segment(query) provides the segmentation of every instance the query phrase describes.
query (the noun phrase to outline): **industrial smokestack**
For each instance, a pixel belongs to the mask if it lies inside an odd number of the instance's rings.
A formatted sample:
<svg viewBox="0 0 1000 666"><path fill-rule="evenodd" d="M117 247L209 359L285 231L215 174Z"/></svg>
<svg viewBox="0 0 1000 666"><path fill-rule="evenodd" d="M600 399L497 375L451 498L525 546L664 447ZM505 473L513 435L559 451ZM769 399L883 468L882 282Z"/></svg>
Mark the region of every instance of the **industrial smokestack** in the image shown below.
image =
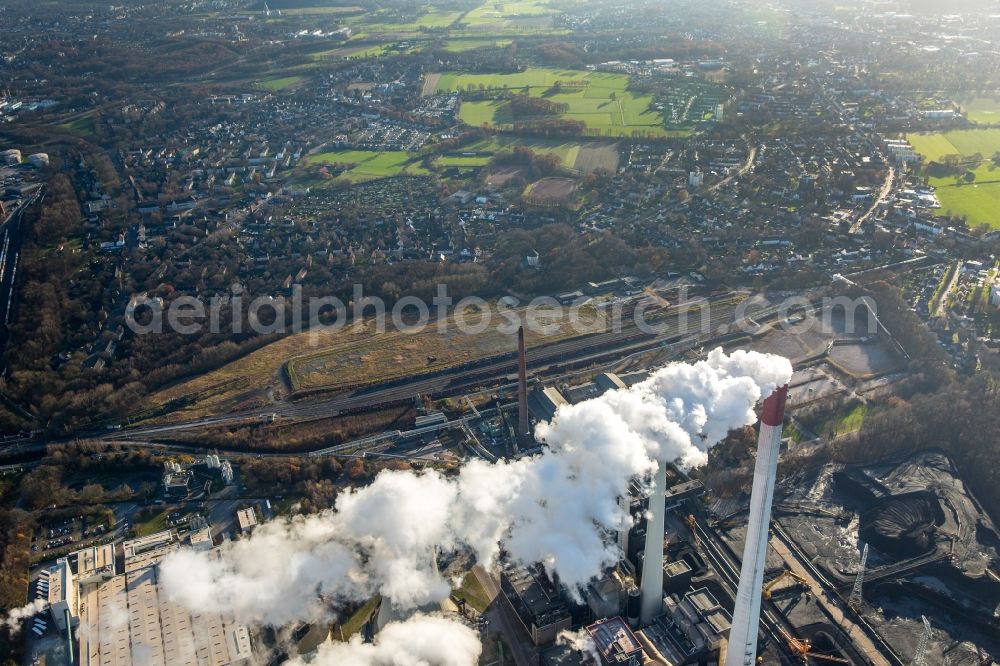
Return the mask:
<svg viewBox="0 0 1000 666"><path fill-rule="evenodd" d="M663 601L663 555L666 467L666 461L658 461L648 504L648 514L641 581L641 607L640 620L643 627L649 624L662 613Z"/></svg>
<svg viewBox="0 0 1000 666"><path fill-rule="evenodd" d="M749 519L738 590L736 598L725 666L753 666L756 657L763 579L772 505L785 404L788 389L787 384L775 390L765 401L763 407L751 499Z"/></svg>
<svg viewBox="0 0 1000 666"><path fill-rule="evenodd" d="M523 325L518 331L518 439L520 444L527 443L529 436L529 427L527 397L527 378L524 333Z"/></svg>
<svg viewBox="0 0 1000 666"><path fill-rule="evenodd" d="M627 523L617 531L617 544L621 553L622 560L628 557L628 543L630 527ZM626 516L630 516L631 506L631 496L627 494L618 498L619 507Z"/></svg>

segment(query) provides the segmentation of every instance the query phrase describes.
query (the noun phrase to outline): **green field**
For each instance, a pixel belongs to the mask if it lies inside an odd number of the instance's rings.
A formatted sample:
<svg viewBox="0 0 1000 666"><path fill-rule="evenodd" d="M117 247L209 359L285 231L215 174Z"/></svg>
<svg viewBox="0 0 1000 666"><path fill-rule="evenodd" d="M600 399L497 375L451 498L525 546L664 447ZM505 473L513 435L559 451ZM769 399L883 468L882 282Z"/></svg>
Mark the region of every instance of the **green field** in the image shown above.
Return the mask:
<svg viewBox="0 0 1000 666"><path fill-rule="evenodd" d="M531 94L568 107L562 118L583 121L588 129L606 136L631 136L634 131L649 132L661 136L668 135L663 123L662 114L649 108L653 97L634 94L627 90L629 77L625 75L571 70L559 70L543 68L530 68L523 72L508 74L487 74L443 73L436 81L434 91L440 93L461 90L474 90L483 89ZM504 99L463 102L460 112L460 119L472 126L510 124L514 120Z"/></svg>
<svg viewBox="0 0 1000 666"><path fill-rule="evenodd" d="M59 125L59 127L78 135L86 138L92 136L94 132L94 122L91 116L87 115L76 119L71 122Z"/></svg>
<svg viewBox="0 0 1000 666"><path fill-rule="evenodd" d="M447 50L453 52L463 52L479 48L495 46L498 47L505 47L511 44L513 40L507 39L499 39L483 38L481 39L471 38L465 39L454 39L448 40L443 43L443 47Z"/></svg>
<svg viewBox="0 0 1000 666"><path fill-rule="evenodd" d="M490 156L441 156L436 163L443 168L455 167L464 168L475 168L487 166L491 160Z"/></svg>
<svg viewBox="0 0 1000 666"><path fill-rule="evenodd" d="M581 144L576 142L566 142L540 139L536 140L507 137L494 137L489 139L480 141L465 147L469 152L494 153L505 150L512 150L516 147L526 147L538 154L548 154L557 155L566 168L575 168L575 164L581 148Z"/></svg>
<svg viewBox="0 0 1000 666"><path fill-rule="evenodd" d="M380 152L370 151L341 150L321 153L309 156L306 160L307 164L355 165L335 179L340 181L359 182L403 174L416 175L425 175L429 173L412 153L397 151Z"/></svg>
<svg viewBox="0 0 1000 666"><path fill-rule="evenodd" d="M461 21L462 26L471 31L536 32L544 32L551 28L551 17L561 12L540 0L520 0L522 1L500 3L492 1L488 1L469 12Z"/></svg>
<svg viewBox="0 0 1000 666"><path fill-rule="evenodd" d="M971 183L957 177L929 178L930 184L936 188L936 193L941 206L937 211L938 215L964 216L971 227L986 225L995 229L1000 227L1000 169L992 167L992 163L985 163L974 171L975 179Z"/></svg>
<svg viewBox="0 0 1000 666"><path fill-rule="evenodd" d="M907 139L918 153L922 155L926 160L937 161L948 155L963 155L968 156L978 153L987 158L1000 151L1000 129L974 129L972 130L958 130L940 133L917 133L907 135Z"/></svg>
<svg viewBox="0 0 1000 666"><path fill-rule="evenodd" d="M985 225L995 229L1000 228L1000 169L995 168L990 160L995 153L1000 152L1000 129L984 129L980 130L959 130L942 133L909 134L907 138L916 150L928 161L939 161L949 155L971 156L977 153L984 157L985 161L973 171L975 178L970 182L962 175L929 178L929 183L936 188L936 195L942 207L935 211L936 216L953 216L964 217L970 228Z"/></svg>
<svg viewBox="0 0 1000 666"><path fill-rule="evenodd" d="M387 52L392 43L386 43L384 44L344 46L315 53L310 56L315 60L324 60L346 58L364 58L381 56Z"/></svg>
<svg viewBox="0 0 1000 666"><path fill-rule="evenodd" d="M302 81L303 76L286 76L282 77L273 77L261 80L256 83L258 87L271 91L280 91L295 85Z"/></svg>
<svg viewBox="0 0 1000 666"><path fill-rule="evenodd" d="M447 11L431 8L418 17L408 16L404 17L389 10L381 10L347 18L347 22L354 31L354 38L360 38L371 35L388 34L414 34L429 30L440 30L450 26L461 17L462 12L456 11Z"/></svg>
<svg viewBox="0 0 1000 666"><path fill-rule="evenodd" d="M351 6L315 6L311 7L287 8L281 10L282 16L300 16L322 14L326 15L335 14L346 14L359 13L364 11L361 7Z"/></svg>
<svg viewBox="0 0 1000 666"><path fill-rule="evenodd" d="M1000 123L1000 98L975 97L965 100L959 100L959 104L971 122L982 124L995 124Z"/></svg>

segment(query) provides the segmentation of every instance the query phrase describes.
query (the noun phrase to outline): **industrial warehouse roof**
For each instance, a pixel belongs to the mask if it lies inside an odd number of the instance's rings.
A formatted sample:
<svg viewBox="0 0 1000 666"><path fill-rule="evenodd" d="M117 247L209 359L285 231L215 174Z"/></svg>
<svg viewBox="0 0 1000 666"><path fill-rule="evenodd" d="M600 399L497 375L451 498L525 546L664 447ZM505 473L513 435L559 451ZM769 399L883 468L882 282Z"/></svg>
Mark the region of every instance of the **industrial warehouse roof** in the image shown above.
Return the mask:
<svg viewBox="0 0 1000 666"><path fill-rule="evenodd" d="M114 572L115 563L114 544L104 544L90 547L80 550L73 554L76 564L77 577L85 580L93 575L107 571Z"/></svg>
<svg viewBox="0 0 1000 666"><path fill-rule="evenodd" d="M258 523L253 507L247 507L236 512L239 528L242 531L246 531L256 526Z"/></svg>
<svg viewBox="0 0 1000 666"><path fill-rule="evenodd" d="M611 662L616 654L629 655L641 652L641 646L638 640L625 621L620 617L611 617L597 622L585 628L591 637L600 653L606 662Z"/></svg>
<svg viewBox="0 0 1000 666"><path fill-rule="evenodd" d="M159 564L177 545L168 546L126 557L126 574L116 576L104 583L83 585L80 590L80 666L186 666L248 664L251 654L251 643L248 629L216 613L192 614L166 597L159 588ZM163 543L167 538L162 533L151 538L147 543Z"/></svg>

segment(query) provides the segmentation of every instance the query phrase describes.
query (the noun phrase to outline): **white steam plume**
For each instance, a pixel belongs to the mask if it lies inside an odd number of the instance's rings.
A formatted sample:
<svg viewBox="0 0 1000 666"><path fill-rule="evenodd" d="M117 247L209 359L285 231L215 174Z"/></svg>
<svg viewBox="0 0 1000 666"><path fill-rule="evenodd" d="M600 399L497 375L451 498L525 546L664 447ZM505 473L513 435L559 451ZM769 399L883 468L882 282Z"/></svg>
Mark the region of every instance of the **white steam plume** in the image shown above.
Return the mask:
<svg viewBox="0 0 1000 666"><path fill-rule="evenodd" d="M37 599L32 602L8 612L4 617L0 618L0 627L6 627L13 633L19 632L24 620L28 619L48 608L47 600Z"/></svg>
<svg viewBox="0 0 1000 666"><path fill-rule="evenodd" d="M584 628L574 632L563 630L556 636L556 645L565 645L571 649L589 656L593 664L602 664L602 658L598 649L592 638Z"/></svg>
<svg viewBox="0 0 1000 666"><path fill-rule="evenodd" d="M399 609L418 608L447 597L449 586L433 565L434 553L471 548L486 567L494 565L501 546L516 560L526 563L542 562L573 594L618 558L615 546L604 542L602 534L629 522L616 501L631 480L654 470L656 460L675 460L687 468L705 463L708 449L734 428L755 423L754 404L791 377L791 365L785 358L741 351L726 356L719 348L698 363L669 365L635 386L560 409L551 423L539 425L535 434L549 446L543 454L508 462L470 461L452 479L435 472L383 471L370 486L342 493L332 512L262 525L249 539L228 545L216 552L181 551L165 559L160 572L168 595L191 610L233 613L239 622L276 624L314 619L329 612L328 604L359 600L378 594Z"/></svg>
<svg viewBox="0 0 1000 666"><path fill-rule="evenodd" d="M345 644L329 641L320 646L315 656L307 662L297 659L287 662L290 666L303 666L307 663L311 666L473 666L478 663L481 647L477 633L462 623L439 616L417 613L406 620L387 624L375 637L373 643L365 644L357 635Z"/></svg>

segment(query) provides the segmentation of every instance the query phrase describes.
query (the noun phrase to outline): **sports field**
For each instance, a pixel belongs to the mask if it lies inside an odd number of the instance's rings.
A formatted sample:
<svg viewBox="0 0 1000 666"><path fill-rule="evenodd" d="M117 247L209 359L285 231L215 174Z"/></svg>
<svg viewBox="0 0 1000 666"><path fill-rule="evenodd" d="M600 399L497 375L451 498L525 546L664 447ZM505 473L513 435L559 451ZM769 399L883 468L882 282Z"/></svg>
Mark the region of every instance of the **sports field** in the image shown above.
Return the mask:
<svg viewBox="0 0 1000 666"><path fill-rule="evenodd" d="M987 158L992 157L995 153L1000 152L1000 129L972 129L933 133L915 133L907 135L907 139L918 153L930 161L940 161L945 155L960 155L969 156L978 153Z"/></svg>
<svg viewBox="0 0 1000 666"><path fill-rule="evenodd" d="M561 114L561 118L583 121L589 130L597 131L606 136L631 136L634 131L647 132L662 136L667 134L661 113L650 108L652 97L634 94L627 90L629 77L625 75L574 70L561 70L542 68L530 68L523 72L508 74L486 74L444 73L437 79L434 91L439 93L461 90L495 90L499 94L505 91L542 97L554 103L567 105L567 111ZM460 112L460 119L472 126L509 124L514 120L505 99L463 102Z"/></svg>
<svg viewBox="0 0 1000 666"><path fill-rule="evenodd" d="M927 133L911 134L907 136L914 149L924 157L925 161L939 161L950 155L970 156L978 153L984 157L984 163L974 170L975 178L970 182L962 175L929 178L930 184L936 188L936 192L941 208L935 210L936 216L953 216L964 217L971 228L984 225L996 229L1000 228L1000 170L994 167L991 160L992 156L1000 151L1000 129L983 129L979 130L959 130L941 133Z"/></svg>
<svg viewBox="0 0 1000 666"><path fill-rule="evenodd" d="M930 184L936 188L936 193L942 207L935 212L939 215L965 216L970 227L985 225L995 229L1000 227L1000 169L992 168L989 162L975 170L975 181L969 182L957 177L930 178Z"/></svg>
<svg viewBox="0 0 1000 666"><path fill-rule="evenodd" d="M306 164L354 165L338 176L337 181L359 182L403 174L416 175L425 175L429 173L412 153L401 151L378 152L374 151L339 150L310 155L306 160Z"/></svg>

